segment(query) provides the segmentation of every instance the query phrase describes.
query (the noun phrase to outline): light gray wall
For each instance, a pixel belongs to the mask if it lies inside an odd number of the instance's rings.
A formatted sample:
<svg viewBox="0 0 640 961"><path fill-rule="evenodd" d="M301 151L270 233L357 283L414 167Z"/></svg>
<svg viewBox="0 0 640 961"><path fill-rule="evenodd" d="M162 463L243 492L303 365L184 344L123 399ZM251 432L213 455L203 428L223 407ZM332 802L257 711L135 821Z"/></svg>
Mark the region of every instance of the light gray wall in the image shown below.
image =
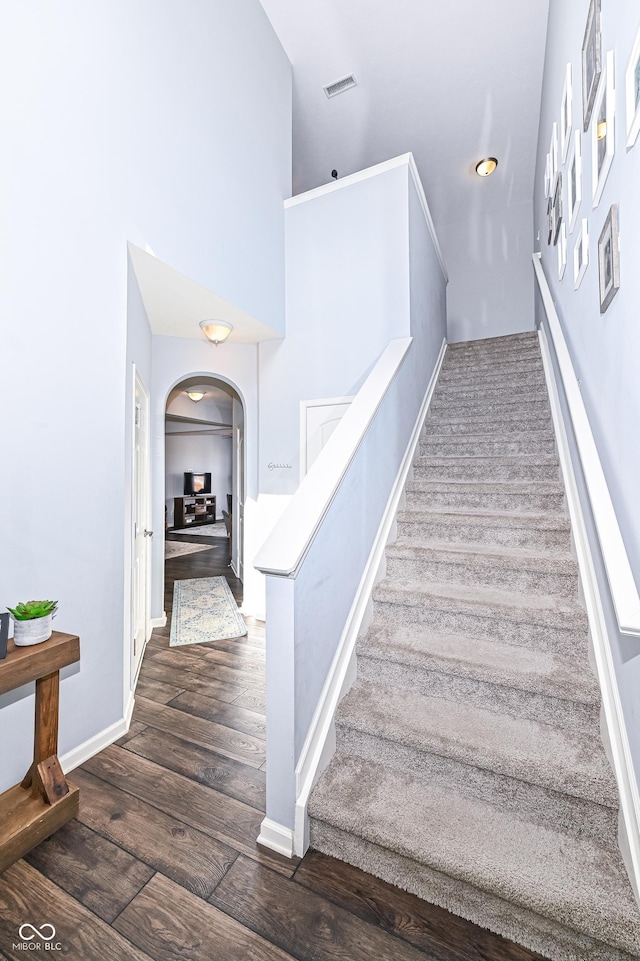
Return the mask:
<svg viewBox="0 0 640 961"><path fill-rule="evenodd" d="M286 210L286 287L287 335L284 341L271 341L260 344L260 493L291 494L299 481L300 400L349 395L355 393L369 369L391 338L408 333L407 187L408 168L403 166L353 185L347 185ZM291 464L291 468L268 470L269 463Z"/></svg>
<svg viewBox="0 0 640 961"><path fill-rule="evenodd" d="M191 0L187 5L155 0L99 0L95 2L35 0L28 5L5 4L0 7L0 81L5 91L0 158L2 201L0 312L2 319L1 434L10 465L2 473L1 605L44 595L61 601L56 627L81 635L81 666L61 683L60 752L65 754L120 719L123 712L123 650L127 581L125 532L127 509L125 386L130 373L127 362L127 241L152 248L160 257L274 327L284 326L283 198L290 193L291 68L257 0ZM24 775L32 748L33 699L28 690L1 701L0 791ZM148 372L145 346L130 352Z"/></svg>
<svg viewBox="0 0 640 961"><path fill-rule="evenodd" d="M591 178L591 127L586 135L582 130L581 53L587 6L577 0L551 0L535 190L535 238L572 359L636 581L640 583L640 515L637 490L640 473L640 445L636 442L640 420L640 387L638 383L640 274L640 140L627 151L624 88L624 73L640 19L638 5L603 2L603 59L609 49L615 49L616 69L615 154L600 203L593 209ZM576 226L568 238L568 260L563 280L558 279L557 248L546 244L546 202L542 183L553 121L558 122L567 61L572 63L574 129L581 130L582 156L582 202ZM637 641L619 633L566 404L565 416L589 540L600 589L620 697L635 770L640 772L640 710L638 696L640 680L640 654ZM621 251L621 288L604 315L600 315L597 258L597 241L611 204L619 204ZM581 285L576 292L573 280L573 250L582 217L589 219L589 264ZM538 303L539 320L544 319Z"/></svg>
<svg viewBox="0 0 640 961"><path fill-rule="evenodd" d="M439 234L450 280L447 291L448 341L454 342L494 337L533 329L534 324L531 232L533 205L531 200L491 211L486 215L439 227Z"/></svg>
<svg viewBox="0 0 640 961"><path fill-rule="evenodd" d="M217 518L222 518L222 509L226 510L226 494L232 492L231 460L232 446L232 439L228 437L205 436L176 432L166 434L165 451L165 496L168 512L168 522L171 527L174 523L174 497L183 496L184 486L184 472L190 470L211 472L212 487L211 491L216 497Z"/></svg>
<svg viewBox="0 0 640 961"><path fill-rule="evenodd" d="M634 573L640 584L640 511L638 507L638 479L640 475L640 444L636 441L640 419L640 389L637 370L640 356L640 325L637 320L640 290L640 138L632 149L626 149L626 119L623 77L640 19L637 4L603 2L602 33L603 60L610 49L615 50L616 107L615 126L615 157L599 205L593 209L591 183L591 129L581 135L583 167L582 187L583 197L577 225L568 238L568 262L562 282L558 280L556 246L548 246L545 239L546 205L542 183L553 121L558 122L567 61L572 63L574 129L582 129L581 48L588 5L579 0L551 0L535 185L535 233L536 241L581 387L587 411ZM618 203L621 247L621 288L604 315L600 315L597 258L597 241L611 204ZM585 216L589 223L589 264L580 288L576 292L573 282L573 252L580 221Z"/></svg>

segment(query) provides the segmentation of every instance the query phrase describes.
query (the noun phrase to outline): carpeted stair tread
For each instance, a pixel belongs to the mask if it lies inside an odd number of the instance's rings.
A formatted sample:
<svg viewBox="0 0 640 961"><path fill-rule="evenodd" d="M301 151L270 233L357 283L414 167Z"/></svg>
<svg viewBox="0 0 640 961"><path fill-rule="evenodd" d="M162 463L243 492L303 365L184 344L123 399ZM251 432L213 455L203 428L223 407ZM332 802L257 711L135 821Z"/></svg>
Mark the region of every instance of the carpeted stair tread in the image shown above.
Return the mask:
<svg viewBox="0 0 640 961"><path fill-rule="evenodd" d="M525 594L487 587L448 582L442 583L415 581L394 581L384 580L374 590L374 600L413 606L428 606L448 609L460 612L479 612L494 617L522 623L553 625L563 629L587 630L588 624L584 610L575 602L548 594Z"/></svg>
<svg viewBox="0 0 640 961"><path fill-rule="evenodd" d="M334 714L336 753L310 794L310 844L525 945L555 961L640 961L640 914L618 847L619 798L615 777L601 737L601 688L590 664L589 622L581 600L579 576L538 336L534 331L506 337L449 345L420 435L402 509L396 513L397 539L385 547L386 573L373 589L371 622L356 644L357 677Z"/></svg>
<svg viewBox="0 0 640 961"><path fill-rule="evenodd" d="M467 466L471 468L475 466L496 467L500 465L514 465L524 467L538 465L545 465L551 468L557 468L558 463L556 454L512 454L508 455L454 455L448 456L420 455L415 460L415 467L437 466L441 467L452 466Z"/></svg>
<svg viewBox="0 0 640 961"><path fill-rule="evenodd" d="M584 663L584 651L578 651L572 656L520 648L492 638L442 633L417 626L411 629L383 624L373 621L365 635L358 640L358 654L382 661L395 661L419 670L437 671L497 685L571 700L586 704L600 704L600 692L595 676Z"/></svg>
<svg viewBox="0 0 640 961"><path fill-rule="evenodd" d="M326 822L367 841L488 892L632 953L640 951L640 924L638 911L620 861L590 841L573 839L531 823L525 823L484 802L462 797L414 778L409 772L387 771L384 766L342 754L334 758L310 800L310 815L321 823Z"/></svg>
<svg viewBox="0 0 640 961"><path fill-rule="evenodd" d="M340 704L336 716L338 731L354 728L387 742L395 742L422 752L447 757L521 781L541 784L551 789L611 807L618 805L615 778L597 735L565 730L528 718L516 718L465 702L428 696L409 690L398 691L391 685L358 679Z"/></svg>
<svg viewBox="0 0 640 961"><path fill-rule="evenodd" d="M538 530L557 530L570 531L570 522L568 516L559 512L528 512L501 510L490 511L478 509L470 509L462 510L438 508L405 508L398 512L398 520L437 520L442 523L449 521L453 523L463 522L479 526L516 527L530 528Z"/></svg>
<svg viewBox="0 0 640 961"><path fill-rule="evenodd" d="M578 578L578 564L570 551L559 549L549 549L543 555L539 551L518 547L439 541L420 540L416 538L400 538L394 543L387 546L386 553L387 558L408 559L414 557L427 558L454 563L472 563L479 566L494 567L498 564L514 569L542 572L553 571Z"/></svg>

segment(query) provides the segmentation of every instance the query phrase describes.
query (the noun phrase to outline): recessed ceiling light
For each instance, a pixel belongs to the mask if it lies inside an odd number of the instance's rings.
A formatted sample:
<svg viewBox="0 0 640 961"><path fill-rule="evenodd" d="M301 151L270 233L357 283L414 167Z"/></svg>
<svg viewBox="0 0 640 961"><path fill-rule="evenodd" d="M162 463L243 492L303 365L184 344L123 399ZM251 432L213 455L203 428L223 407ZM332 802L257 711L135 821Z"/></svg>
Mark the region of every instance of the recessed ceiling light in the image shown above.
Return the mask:
<svg viewBox="0 0 640 961"><path fill-rule="evenodd" d="M496 169L499 161L493 157L482 159L475 167L476 173L481 177L486 177L491 175Z"/></svg>

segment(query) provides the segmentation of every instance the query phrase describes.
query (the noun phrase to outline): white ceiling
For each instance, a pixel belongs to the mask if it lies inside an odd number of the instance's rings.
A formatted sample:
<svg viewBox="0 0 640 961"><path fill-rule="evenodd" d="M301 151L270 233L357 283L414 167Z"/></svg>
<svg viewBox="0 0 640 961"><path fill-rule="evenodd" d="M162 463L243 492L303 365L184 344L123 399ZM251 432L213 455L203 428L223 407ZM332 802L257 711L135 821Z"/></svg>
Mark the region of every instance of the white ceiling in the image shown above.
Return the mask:
<svg viewBox="0 0 640 961"><path fill-rule="evenodd" d="M227 321L234 326L227 341L239 343L257 343L264 340L282 337L281 333L274 330L159 259L152 253L129 243L128 248L151 329L154 334L206 340L205 336L199 326L200 321L213 318Z"/></svg>
<svg viewBox="0 0 640 961"><path fill-rule="evenodd" d="M294 91L293 143L294 195L330 181L333 167L343 176L409 151L414 154L435 225L457 223L521 201L531 204L548 8L548 0L392 0L260 0L293 65ZM329 100L322 87L353 72L359 85ZM474 173L475 162L489 154L499 159L499 168L491 178L481 179Z"/></svg>

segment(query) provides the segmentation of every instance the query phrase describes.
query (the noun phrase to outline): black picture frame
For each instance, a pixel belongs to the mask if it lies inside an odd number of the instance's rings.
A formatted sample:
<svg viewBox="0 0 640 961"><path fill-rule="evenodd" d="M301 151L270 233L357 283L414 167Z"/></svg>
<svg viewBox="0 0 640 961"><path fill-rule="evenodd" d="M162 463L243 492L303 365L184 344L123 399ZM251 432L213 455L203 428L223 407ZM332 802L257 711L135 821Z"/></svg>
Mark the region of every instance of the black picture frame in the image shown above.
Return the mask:
<svg viewBox="0 0 640 961"><path fill-rule="evenodd" d="M583 128L585 132L588 130L602 70L601 4L601 0L591 0L589 8L583 42L581 59L582 65L583 121Z"/></svg>

